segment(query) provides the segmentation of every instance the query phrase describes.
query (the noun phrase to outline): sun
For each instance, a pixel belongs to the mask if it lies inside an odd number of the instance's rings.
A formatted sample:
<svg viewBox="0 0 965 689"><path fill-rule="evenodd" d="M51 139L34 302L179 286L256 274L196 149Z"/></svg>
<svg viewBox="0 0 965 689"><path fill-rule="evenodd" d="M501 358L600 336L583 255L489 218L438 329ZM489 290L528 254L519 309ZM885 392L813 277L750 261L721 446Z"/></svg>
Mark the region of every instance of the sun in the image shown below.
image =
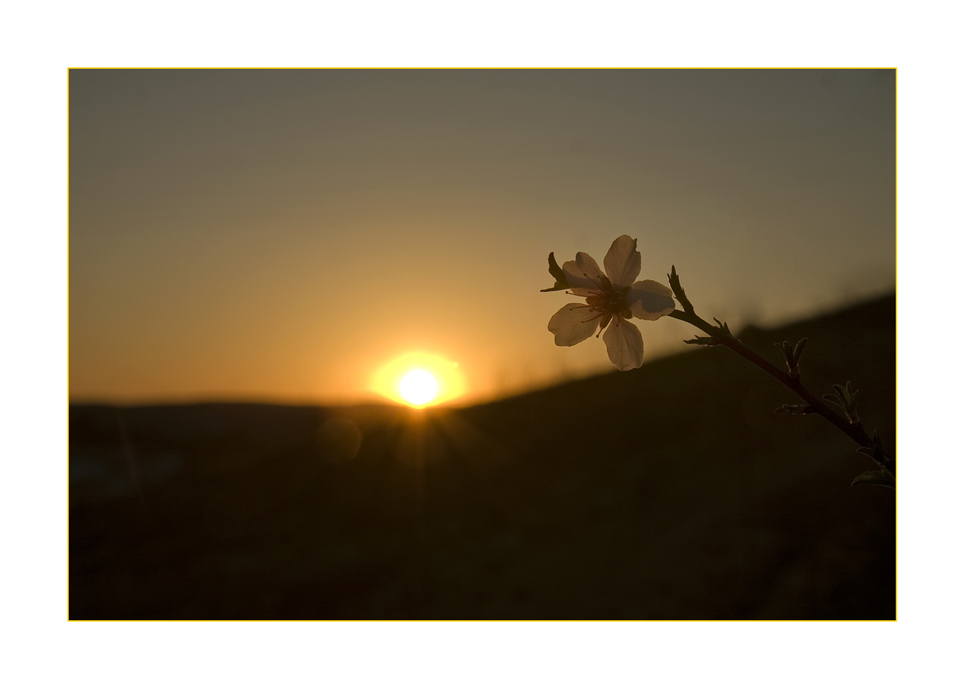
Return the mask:
<svg viewBox="0 0 965 689"><path fill-rule="evenodd" d="M418 408L444 403L459 397L465 393L465 381L458 363L444 356L422 352L410 351L391 360L376 371L371 382L371 390L394 401Z"/></svg>
<svg viewBox="0 0 965 689"><path fill-rule="evenodd" d="M422 406L432 401L438 393L439 387L438 383L432 374L422 369L415 369L404 375L399 384L399 391L402 397L413 406Z"/></svg>

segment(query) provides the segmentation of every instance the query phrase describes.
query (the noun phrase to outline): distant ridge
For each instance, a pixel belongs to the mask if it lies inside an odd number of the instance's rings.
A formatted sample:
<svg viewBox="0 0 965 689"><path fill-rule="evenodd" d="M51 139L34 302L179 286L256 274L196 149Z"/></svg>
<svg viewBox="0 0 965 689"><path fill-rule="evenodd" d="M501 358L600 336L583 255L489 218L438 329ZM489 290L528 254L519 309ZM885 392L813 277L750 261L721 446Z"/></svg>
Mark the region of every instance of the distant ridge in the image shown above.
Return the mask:
<svg viewBox="0 0 965 689"><path fill-rule="evenodd" d="M894 327L896 312L896 300L893 292L862 301L804 319L773 327L763 328L752 324L744 327L736 336L775 364L783 367L783 358L773 344L786 339L796 341L804 337L810 337L805 362L815 363L816 353L827 349L819 342L822 332L854 324L860 329L869 323L892 333L888 335L893 347L895 338ZM540 389L528 391L502 399L485 402L475 406L496 405L516 399L528 399L558 391L576 391L587 385L589 389L623 377L633 377L653 367L661 368L700 358L713 349L724 349L693 346L691 350L661 357L652 361L645 360L641 369L624 373L614 370L572 380L565 381ZM730 352L717 352L747 366L737 355Z"/></svg>

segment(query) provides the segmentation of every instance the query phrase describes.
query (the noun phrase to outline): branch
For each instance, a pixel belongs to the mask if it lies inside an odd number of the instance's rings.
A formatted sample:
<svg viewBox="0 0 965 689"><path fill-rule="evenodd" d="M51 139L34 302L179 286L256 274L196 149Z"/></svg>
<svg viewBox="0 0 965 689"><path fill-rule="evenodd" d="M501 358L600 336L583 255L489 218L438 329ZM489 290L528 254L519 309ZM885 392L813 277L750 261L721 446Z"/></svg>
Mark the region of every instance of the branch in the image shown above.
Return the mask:
<svg viewBox="0 0 965 689"><path fill-rule="evenodd" d="M690 302L686 301L687 311L674 310L669 316L688 323L706 333L710 337L700 337L686 342L697 344L725 346L770 375L788 388L807 404L798 406L786 405L778 410L784 412L817 414L828 421L858 444L861 449L880 447L880 440L876 443L865 431L860 423L851 423L836 413L820 398L807 389L801 382L795 365L794 375L785 372L742 343L731 334L725 323L714 326L697 316ZM886 456L881 452L867 453L894 477L895 471L894 459ZM671 282L675 295L679 286L679 279L673 269Z"/></svg>

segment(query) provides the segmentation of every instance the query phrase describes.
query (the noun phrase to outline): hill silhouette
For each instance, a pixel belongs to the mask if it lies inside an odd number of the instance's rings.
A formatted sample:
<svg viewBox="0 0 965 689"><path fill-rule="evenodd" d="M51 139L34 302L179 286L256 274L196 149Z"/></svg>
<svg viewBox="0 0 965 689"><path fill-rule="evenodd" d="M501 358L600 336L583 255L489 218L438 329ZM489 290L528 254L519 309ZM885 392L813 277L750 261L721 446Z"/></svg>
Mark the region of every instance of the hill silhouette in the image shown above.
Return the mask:
<svg viewBox="0 0 965 689"><path fill-rule="evenodd" d="M338 408L232 404L132 407L70 406L70 618L75 619L895 619L895 491L849 483L872 465L844 435L819 418L772 414L774 408L797 399L768 376L723 348L696 348L625 373L614 372L471 408L412 410L384 405ZM740 339L777 364L783 359L773 342L810 337L801 367L806 384L820 394L849 379L860 391L859 410L868 431L878 429L887 448L895 448L895 299L890 295L830 314L771 330L747 328Z"/></svg>

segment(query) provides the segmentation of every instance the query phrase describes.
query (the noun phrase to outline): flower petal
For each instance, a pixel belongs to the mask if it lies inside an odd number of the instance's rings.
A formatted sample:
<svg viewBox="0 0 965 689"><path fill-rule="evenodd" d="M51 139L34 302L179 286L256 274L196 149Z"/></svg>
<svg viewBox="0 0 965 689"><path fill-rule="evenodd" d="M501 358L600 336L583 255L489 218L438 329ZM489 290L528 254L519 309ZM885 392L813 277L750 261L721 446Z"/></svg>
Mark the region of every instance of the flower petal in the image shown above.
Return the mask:
<svg viewBox="0 0 965 689"><path fill-rule="evenodd" d="M622 371L632 370L641 366L643 362L643 341L641 333L635 325L619 316L615 316L603 336L610 360Z"/></svg>
<svg viewBox="0 0 965 689"><path fill-rule="evenodd" d="M633 284L627 296L627 302L633 316L646 320L656 320L671 313L674 309L675 305L670 288L653 280L643 280Z"/></svg>
<svg viewBox="0 0 965 689"><path fill-rule="evenodd" d="M586 304L571 303L563 306L549 321L548 330L555 334L555 344L559 346L572 346L590 337L595 331L600 320L601 314L592 311Z"/></svg>
<svg viewBox="0 0 965 689"><path fill-rule="evenodd" d="M604 274L594 259L586 253L578 252L575 261L566 261L562 267L568 283L571 288L591 289L593 293L599 293L602 289ZM579 296L588 296L586 293Z"/></svg>
<svg viewBox="0 0 965 689"><path fill-rule="evenodd" d="M638 241L626 235L622 235L613 242L604 260L606 273L614 287L620 288L630 286L639 274L641 267L641 256L636 247Z"/></svg>

